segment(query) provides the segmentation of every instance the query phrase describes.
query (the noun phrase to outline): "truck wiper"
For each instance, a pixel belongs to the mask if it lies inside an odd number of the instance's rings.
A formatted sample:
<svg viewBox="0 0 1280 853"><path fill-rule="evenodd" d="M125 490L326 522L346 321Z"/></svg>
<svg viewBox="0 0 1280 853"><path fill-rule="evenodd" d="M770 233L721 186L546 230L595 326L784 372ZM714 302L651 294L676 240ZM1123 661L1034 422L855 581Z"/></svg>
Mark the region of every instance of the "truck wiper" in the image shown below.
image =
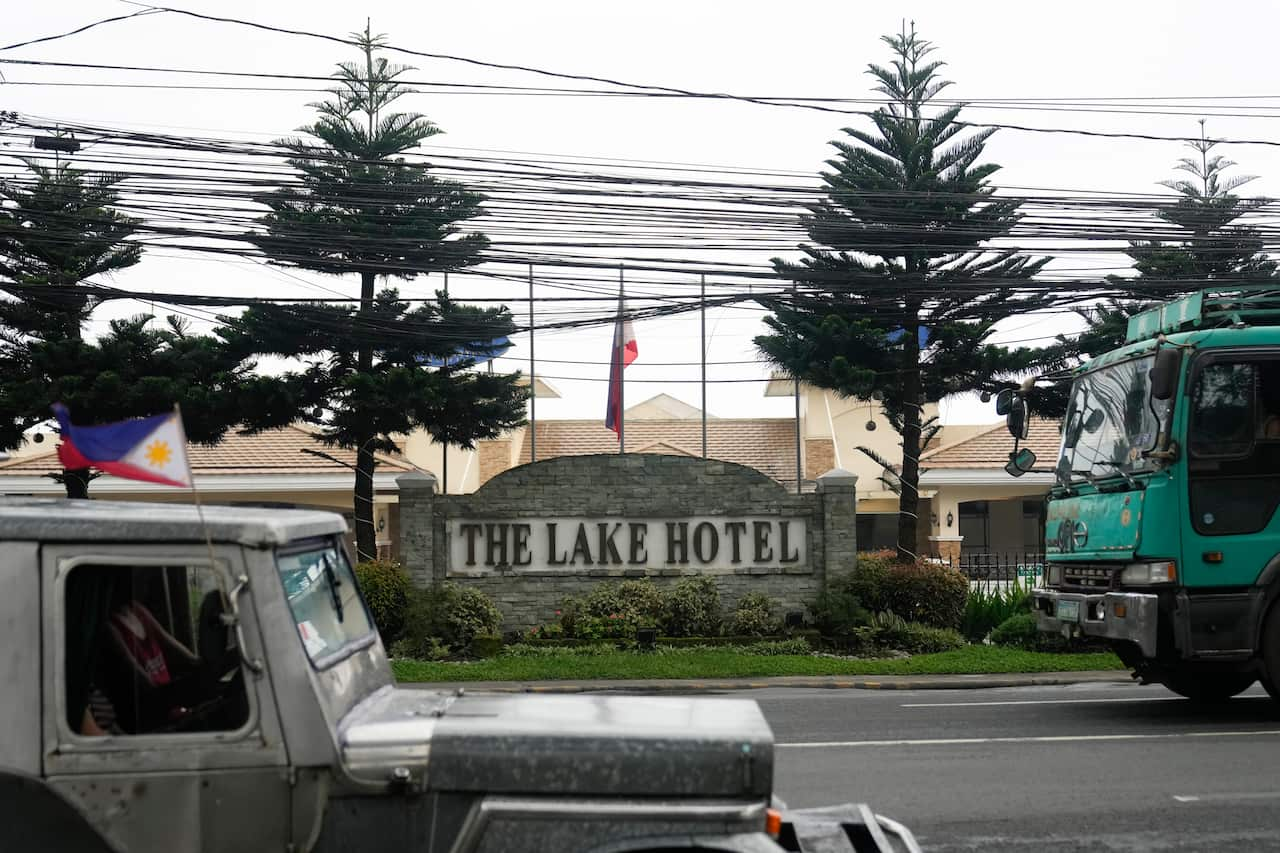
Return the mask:
<svg viewBox="0 0 1280 853"><path fill-rule="evenodd" d="M341 584L333 568L331 554L325 553L322 558L322 565L327 583L329 587L332 604L339 623L344 621L343 607L338 589Z"/></svg>

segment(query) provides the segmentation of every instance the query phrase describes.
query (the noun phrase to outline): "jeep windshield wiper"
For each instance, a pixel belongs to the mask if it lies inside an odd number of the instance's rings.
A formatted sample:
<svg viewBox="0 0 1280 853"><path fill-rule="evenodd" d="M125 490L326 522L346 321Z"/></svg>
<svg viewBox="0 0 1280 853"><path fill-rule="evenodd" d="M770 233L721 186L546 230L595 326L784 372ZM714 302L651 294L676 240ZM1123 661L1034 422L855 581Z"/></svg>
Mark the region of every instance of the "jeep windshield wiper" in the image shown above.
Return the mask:
<svg viewBox="0 0 1280 853"><path fill-rule="evenodd" d="M339 624L344 621L343 607L339 590L341 583L338 579L332 565L332 558L329 553L325 553L321 561L327 583L329 587L332 604Z"/></svg>

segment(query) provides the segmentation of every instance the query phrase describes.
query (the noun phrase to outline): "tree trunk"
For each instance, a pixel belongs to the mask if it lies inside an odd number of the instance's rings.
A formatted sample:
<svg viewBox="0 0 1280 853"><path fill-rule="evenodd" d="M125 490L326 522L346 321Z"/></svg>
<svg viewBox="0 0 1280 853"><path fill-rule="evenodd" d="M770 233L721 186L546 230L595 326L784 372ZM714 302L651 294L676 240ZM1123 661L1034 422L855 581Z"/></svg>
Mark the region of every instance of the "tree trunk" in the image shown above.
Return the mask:
<svg viewBox="0 0 1280 853"><path fill-rule="evenodd" d="M373 478L376 462L371 443L375 436L372 430L361 430L358 436L354 497L354 508L357 561L376 559L377 554L376 531L374 524L374 489ZM361 314L369 311L373 300L376 275L372 272L361 272ZM357 369L362 373L371 373L373 365L373 346L364 342L357 349Z"/></svg>
<svg viewBox="0 0 1280 853"><path fill-rule="evenodd" d="M902 464L900 483L897 553L899 559L914 561L918 555L919 462L921 428L921 377L919 363L919 324L917 320L908 323L905 329L903 360L903 394ZM908 306L908 316L917 317L918 306Z"/></svg>
<svg viewBox="0 0 1280 853"><path fill-rule="evenodd" d="M67 498L72 499L88 499L88 486L90 478L90 469L85 468L81 469L63 469L62 478Z"/></svg>

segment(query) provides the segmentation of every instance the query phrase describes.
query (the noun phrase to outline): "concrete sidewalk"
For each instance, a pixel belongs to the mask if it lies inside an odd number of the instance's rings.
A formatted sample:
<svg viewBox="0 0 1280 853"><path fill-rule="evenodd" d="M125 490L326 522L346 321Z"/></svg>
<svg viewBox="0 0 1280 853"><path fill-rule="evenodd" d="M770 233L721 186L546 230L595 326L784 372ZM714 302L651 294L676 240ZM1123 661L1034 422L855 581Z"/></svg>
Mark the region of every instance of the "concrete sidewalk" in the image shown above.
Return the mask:
<svg viewBox="0 0 1280 853"><path fill-rule="evenodd" d="M871 676L794 676L747 679L666 679L542 681L537 682L485 681L459 682L402 682L405 687L483 692L528 693L552 694L593 692L672 693L695 693L768 688L818 688L841 689L918 690L973 689L1007 687L1066 685L1080 683L1135 683L1127 670L1008 674Z"/></svg>

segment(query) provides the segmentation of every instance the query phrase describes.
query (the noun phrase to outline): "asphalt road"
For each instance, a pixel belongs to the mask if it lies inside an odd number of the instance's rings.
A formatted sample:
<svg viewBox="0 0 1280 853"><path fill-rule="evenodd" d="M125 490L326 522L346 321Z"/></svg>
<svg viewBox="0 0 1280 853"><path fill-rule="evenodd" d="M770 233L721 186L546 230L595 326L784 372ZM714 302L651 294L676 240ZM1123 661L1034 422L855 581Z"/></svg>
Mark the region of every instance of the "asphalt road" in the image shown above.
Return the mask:
<svg viewBox="0 0 1280 853"><path fill-rule="evenodd" d="M773 728L778 745L776 792L792 808L856 801L907 824L927 851L1101 850L1106 851L1280 851L1280 709L1257 687L1218 708L1199 708L1157 686L1080 685L976 690L881 691L867 690L771 689L752 691Z"/></svg>

